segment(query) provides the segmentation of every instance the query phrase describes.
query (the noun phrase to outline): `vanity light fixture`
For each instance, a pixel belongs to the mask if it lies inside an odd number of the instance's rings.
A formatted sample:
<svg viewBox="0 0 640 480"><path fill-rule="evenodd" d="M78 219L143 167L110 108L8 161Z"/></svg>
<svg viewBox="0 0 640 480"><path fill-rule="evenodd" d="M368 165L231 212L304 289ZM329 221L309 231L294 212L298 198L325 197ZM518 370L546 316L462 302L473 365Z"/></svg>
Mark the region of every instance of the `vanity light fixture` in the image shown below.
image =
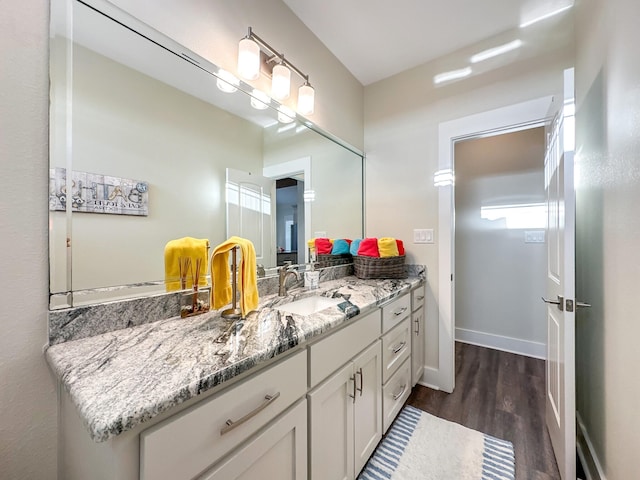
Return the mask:
<svg viewBox="0 0 640 480"><path fill-rule="evenodd" d="M253 89L251 95L251 105L254 109L263 110L268 108L271 100L269 96L265 93L257 89Z"/></svg>
<svg viewBox="0 0 640 480"><path fill-rule="evenodd" d="M280 123L290 123L294 121L295 119L295 112L291 109L283 105L280 105L277 116Z"/></svg>
<svg viewBox="0 0 640 480"><path fill-rule="evenodd" d="M239 79L229 72L223 69L218 70L216 85L222 91L226 93L232 93L236 92L239 85Z"/></svg>
<svg viewBox="0 0 640 480"><path fill-rule="evenodd" d="M271 96L278 101L286 100L290 95L291 85L291 72L295 73L305 81L298 91L297 111L303 115L310 115L314 113L315 92L309 81L309 77L285 58L284 54L278 52L253 32L249 26L247 35L239 41L238 60L238 74L248 80L256 80L259 76L261 67L263 63L267 65L273 64L271 71L272 80L271 85Z"/></svg>

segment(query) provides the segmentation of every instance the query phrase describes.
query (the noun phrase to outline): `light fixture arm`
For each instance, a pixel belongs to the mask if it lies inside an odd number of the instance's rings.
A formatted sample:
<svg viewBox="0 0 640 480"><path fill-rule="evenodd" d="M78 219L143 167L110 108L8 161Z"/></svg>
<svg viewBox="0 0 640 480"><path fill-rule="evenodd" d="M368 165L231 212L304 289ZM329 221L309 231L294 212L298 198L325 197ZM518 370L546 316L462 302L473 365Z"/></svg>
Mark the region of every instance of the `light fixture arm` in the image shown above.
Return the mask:
<svg viewBox="0 0 640 480"><path fill-rule="evenodd" d="M300 70L294 65L285 58L284 54L280 53L272 47L266 42L261 38L253 32L252 27L248 27L248 33L245 38L255 41L258 45L268 51L272 56L266 61L268 62L277 61L287 67L293 71L300 77L305 81L305 85L310 85L309 80L309 76L304 73Z"/></svg>

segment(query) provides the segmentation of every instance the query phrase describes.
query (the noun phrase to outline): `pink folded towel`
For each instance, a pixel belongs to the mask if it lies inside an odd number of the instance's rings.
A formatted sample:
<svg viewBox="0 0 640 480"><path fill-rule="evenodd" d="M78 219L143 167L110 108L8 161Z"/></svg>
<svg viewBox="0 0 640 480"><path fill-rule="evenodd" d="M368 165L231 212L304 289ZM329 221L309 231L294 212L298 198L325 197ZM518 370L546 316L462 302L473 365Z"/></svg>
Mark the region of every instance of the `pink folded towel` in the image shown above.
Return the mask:
<svg viewBox="0 0 640 480"><path fill-rule="evenodd" d="M381 257L378 249L378 238L364 238L360 243L358 250L358 256Z"/></svg>

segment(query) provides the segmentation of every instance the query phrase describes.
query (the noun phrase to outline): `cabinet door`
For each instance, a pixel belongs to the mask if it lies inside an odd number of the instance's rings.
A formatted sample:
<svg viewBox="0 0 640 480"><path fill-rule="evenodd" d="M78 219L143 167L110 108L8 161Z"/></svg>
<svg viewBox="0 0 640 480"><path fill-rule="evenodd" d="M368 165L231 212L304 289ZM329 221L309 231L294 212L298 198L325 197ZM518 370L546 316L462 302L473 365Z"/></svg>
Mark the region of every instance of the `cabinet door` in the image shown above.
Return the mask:
<svg viewBox="0 0 640 480"><path fill-rule="evenodd" d="M412 352L412 384L414 387L421 378L423 373L424 363L425 339L424 327L425 323L424 314L424 308L420 308L412 313L412 344L411 348Z"/></svg>
<svg viewBox="0 0 640 480"><path fill-rule="evenodd" d="M260 480L267 479L290 480L307 480L307 402L303 400L242 447L236 451L219 465L201 477L201 480Z"/></svg>
<svg viewBox="0 0 640 480"><path fill-rule="evenodd" d="M354 478L353 466L354 462L354 408L355 378L353 374L353 363L350 362L311 392L308 396L309 400L310 433L309 437L310 447L310 476L312 480L348 480Z"/></svg>
<svg viewBox="0 0 640 480"><path fill-rule="evenodd" d="M381 359L382 355L381 342L379 340L354 359L354 367L356 386L356 400L354 406L354 452L355 456L354 477L357 476L375 449L382 436L382 408Z"/></svg>

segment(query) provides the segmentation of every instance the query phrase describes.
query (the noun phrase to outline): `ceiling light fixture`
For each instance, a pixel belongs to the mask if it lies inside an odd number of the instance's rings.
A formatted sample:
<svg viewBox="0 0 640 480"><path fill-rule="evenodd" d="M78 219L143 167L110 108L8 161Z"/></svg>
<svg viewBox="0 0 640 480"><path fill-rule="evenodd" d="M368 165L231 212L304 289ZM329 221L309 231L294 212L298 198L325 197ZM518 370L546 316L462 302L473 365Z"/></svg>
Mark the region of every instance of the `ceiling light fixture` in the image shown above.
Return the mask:
<svg viewBox="0 0 640 480"><path fill-rule="evenodd" d="M573 2L570 4L552 11L541 15L532 19L523 22L518 26L521 28L525 28L529 26L537 23L559 14L573 7Z"/></svg>
<svg viewBox="0 0 640 480"><path fill-rule="evenodd" d="M259 77L260 69L263 62L261 52L266 51L265 65L274 64L271 73L272 77L271 92L272 97L279 101L287 99L290 95L292 71L305 81L299 89L297 107L298 112L303 115L310 115L314 113L315 92L309 81L309 76L302 72L298 68L285 58L284 54L278 52L254 33L251 27L249 27L247 36L240 40L238 54L238 74L248 80L255 80Z"/></svg>
<svg viewBox="0 0 640 480"><path fill-rule="evenodd" d="M470 59L470 63L477 63L506 53L517 49L521 47L523 43L520 39L516 39L516 40L496 47L485 50L474 55Z"/></svg>
<svg viewBox="0 0 640 480"><path fill-rule="evenodd" d="M439 84L448 81L463 78L467 76L471 75L472 71L471 67L467 67L460 69L451 71L438 74L433 77L434 84Z"/></svg>

